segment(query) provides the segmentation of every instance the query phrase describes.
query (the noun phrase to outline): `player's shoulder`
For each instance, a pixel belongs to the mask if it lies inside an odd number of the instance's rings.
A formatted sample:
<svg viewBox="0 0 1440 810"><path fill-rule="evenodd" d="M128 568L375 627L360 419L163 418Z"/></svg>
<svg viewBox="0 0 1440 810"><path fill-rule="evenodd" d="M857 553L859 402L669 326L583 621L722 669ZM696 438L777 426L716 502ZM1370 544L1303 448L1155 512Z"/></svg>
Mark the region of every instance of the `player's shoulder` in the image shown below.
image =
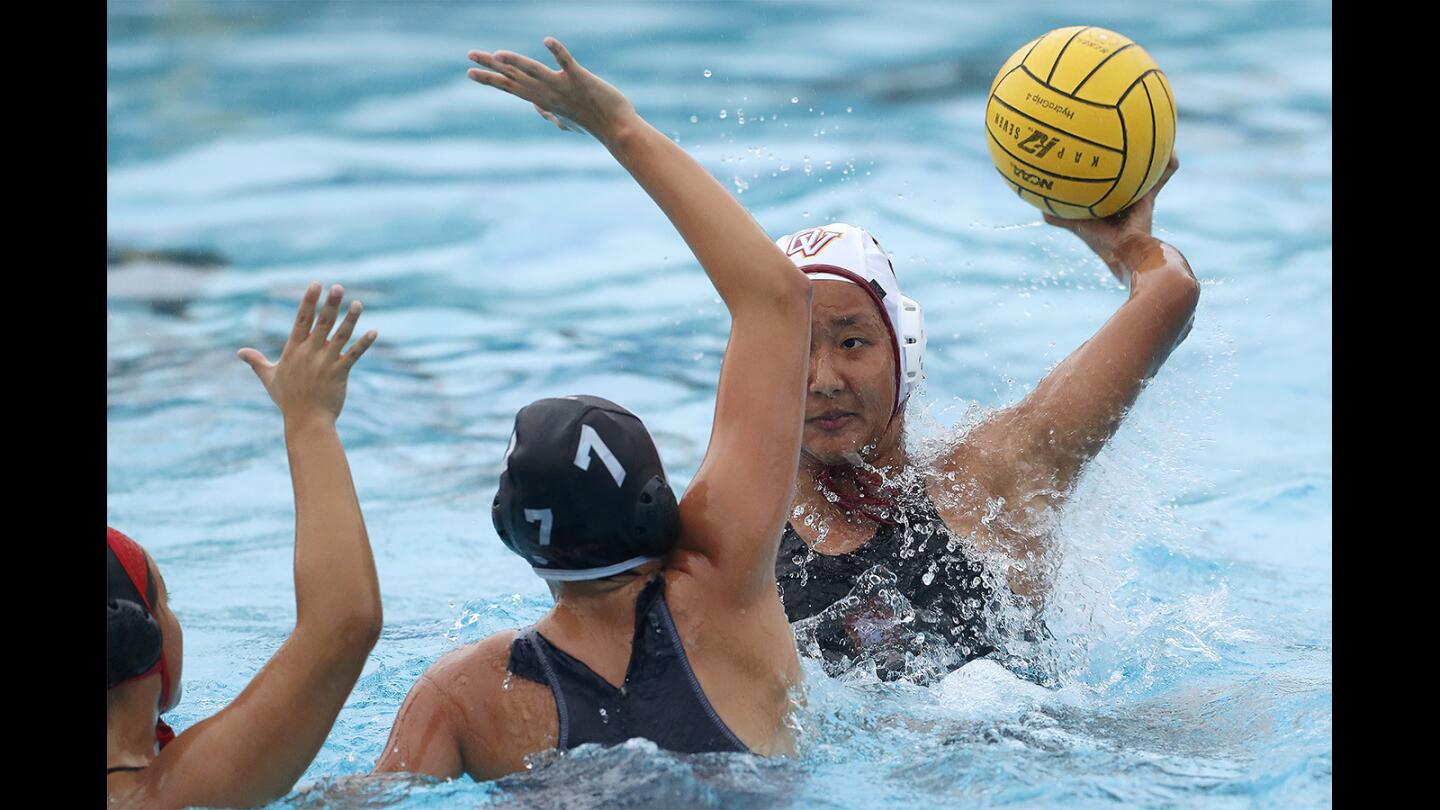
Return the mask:
<svg viewBox="0 0 1440 810"><path fill-rule="evenodd" d="M510 646L520 631L510 628L452 650L435 660L422 676L443 685L460 680L467 683L476 676L498 672L503 673L510 659Z"/></svg>
<svg viewBox="0 0 1440 810"><path fill-rule="evenodd" d="M1023 455L1029 436L1026 425L1033 404L1028 398L1008 407L991 412L968 428L952 437L946 446L923 464L920 473L928 486L943 486L948 482L970 479L991 482L1003 481L1012 475L1019 456Z"/></svg>
<svg viewBox="0 0 1440 810"><path fill-rule="evenodd" d="M519 630L507 628L482 640L464 645L443 655L428 667L420 678L422 686L444 693L453 699L474 698L478 692L484 692L492 681L498 683L504 678L508 664L510 647Z"/></svg>

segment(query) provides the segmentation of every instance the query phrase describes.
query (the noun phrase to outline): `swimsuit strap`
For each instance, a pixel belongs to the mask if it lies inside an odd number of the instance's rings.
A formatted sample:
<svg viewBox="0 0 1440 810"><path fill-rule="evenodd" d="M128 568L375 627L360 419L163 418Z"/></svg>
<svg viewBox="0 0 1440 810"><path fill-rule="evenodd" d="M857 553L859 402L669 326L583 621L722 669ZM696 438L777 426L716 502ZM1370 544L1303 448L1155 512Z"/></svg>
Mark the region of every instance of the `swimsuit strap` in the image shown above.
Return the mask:
<svg viewBox="0 0 1440 810"><path fill-rule="evenodd" d="M508 673L549 687L556 704L560 734L557 748L563 750L589 743L615 745L635 737L644 737L669 750L685 753L724 751L748 752L748 748L737 738L713 708L694 674L664 597L665 579L658 575L648 582L636 598L634 632L625 680L617 689L581 660L560 649L532 627L519 632L511 645Z"/></svg>
<svg viewBox="0 0 1440 810"><path fill-rule="evenodd" d="M107 768L107 776L116 772L125 771L136 771L143 770L148 766L116 766Z"/></svg>

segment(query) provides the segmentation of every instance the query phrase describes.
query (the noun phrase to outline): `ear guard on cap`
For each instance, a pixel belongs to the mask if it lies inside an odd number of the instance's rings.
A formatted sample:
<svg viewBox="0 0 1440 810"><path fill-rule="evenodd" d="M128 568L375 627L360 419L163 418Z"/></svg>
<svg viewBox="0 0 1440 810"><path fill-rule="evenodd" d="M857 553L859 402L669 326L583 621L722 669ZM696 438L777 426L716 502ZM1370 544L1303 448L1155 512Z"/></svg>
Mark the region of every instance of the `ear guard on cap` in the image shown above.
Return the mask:
<svg viewBox="0 0 1440 810"><path fill-rule="evenodd" d="M648 480L635 500L630 523L630 538L636 548L663 546L677 533L679 520L677 499L665 479L658 474ZM512 537L506 526L501 501L501 496L498 492L492 503L492 525L503 543L513 552L536 564L543 564L539 558L532 560L525 550L526 540ZM544 578L557 579L567 578L553 573Z"/></svg>
<svg viewBox="0 0 1440 810"><path fill-rule="evenodd" d="M901 349L902 373L902 388L905 399L924 377L923 362L927 341L923 319L923 311L919 303L912 299L902 295L900 299L900 316L897 328Z"/></svg>
<svg viewBox="0 0 1440 810"><path fill-rule="evenodd" d="M161 631L157 622L142 605L128 599L114 599L107 602L107 690L152 668L160 659L163 641Z"/></svg>
<svg viewBox="0 0 1440 810"><path fill-rule="evenodd" d="M644 542L673 536L678 527L678 505L673 492L662 476L657 475L648 480L637 499L634 510L633 532L637 541Z"/></svg>
<svg viewBox="0 0 1440 810"><path fill-rule="evenodd" d="M509 537L502 519L500 497L498 491L492 503L492 523L497 535L507 547L514 551L515 549Z"/></svg>

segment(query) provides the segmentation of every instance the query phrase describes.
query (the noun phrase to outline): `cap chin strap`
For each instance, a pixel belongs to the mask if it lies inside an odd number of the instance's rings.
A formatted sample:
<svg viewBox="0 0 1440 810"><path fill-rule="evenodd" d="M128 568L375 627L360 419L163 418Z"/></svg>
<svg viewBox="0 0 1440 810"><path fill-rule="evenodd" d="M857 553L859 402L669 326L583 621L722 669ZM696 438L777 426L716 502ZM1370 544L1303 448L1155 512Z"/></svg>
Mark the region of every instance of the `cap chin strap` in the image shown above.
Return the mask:
<svg viewBox="0 0 1440 810"><path fill-rule="evenodd" d="M891 515L899 512L894 499L883 493L883 480L878 476L858 466L849 463L823 467L817 476L817 480L824 492L835 495L837 503L848 512L856 513L878 524L894 527L900 524L880 509L887 510ZM836 470L847 472L856 479L856 495L848 495L840 492L834 484L834 475ZM865 494L859 485L862 480L874 488L875 495Z"/></svg>
<svg viewBox="0 0 1440 810"><path fill-rule="evenodd" d="M607 566L587 569L560 569L531 567L535 574L543 579L550 581L579 581L599 579L615 575L648 563L661 560L661 557L639 556L622 562Z"/></svg>
<svg viewBox="0 0 1440 810"><path fill-rule="evenodd" d="M176 735L173 729L161 719L157 718L156 725L156 741L159 749L163 750L166 745L174 739Z"/></svg>
<svg viewBox="0 0 1440 810"><path fill-rule="evenodd" d="M823 491L835 495L837 504L849 512L858 514L878 524L894 527L902 524L876 509L876 507L887 510L890 515L898 515L900 510L894 499L885 493L883 478L848 458L842 463L822 466L815 479ZM839 491L835 484L835 472L847 472L855 479L857 495L848 495ZM887 434L903 410L903 400L893 411L881 435ZM872 488L874 494L866 494L861 489L862 482ZM851 458L862 461L858 454L851 454Z"/></svg>
<svg viewBox="0 0 1440 810"><path fill-rule="evenodd" d="M158 664L161 680L161 692L159 700L159 706L162 712L169 702L172 686L172 682L166 659L164 650L162 645L160 660Z"/></svg>

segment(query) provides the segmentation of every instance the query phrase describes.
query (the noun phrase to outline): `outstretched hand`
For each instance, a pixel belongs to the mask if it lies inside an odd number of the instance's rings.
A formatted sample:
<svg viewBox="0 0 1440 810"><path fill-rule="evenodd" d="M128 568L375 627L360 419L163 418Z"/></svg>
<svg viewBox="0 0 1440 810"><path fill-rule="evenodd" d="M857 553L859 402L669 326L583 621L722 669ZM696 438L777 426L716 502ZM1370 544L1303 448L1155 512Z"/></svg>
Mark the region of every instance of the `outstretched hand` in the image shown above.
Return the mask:
<svg viewBox="0 0 1440 810"><path fill-rule="evenodd" d="M467 54L471 60L489 70L470 68L466 76L479 83L497 88L532 103L539 114L561 129L587 132L608 145L614 136L635 114L634 107L622 93L581 66L561 42L548 36L543 43L554 56L561 69L556 71L531 58L508 51L489 52L473 50Z"/></svg>
<svg viewBox="0 0 1440 810"><path fill-rule="evenodd" d="M261 352L253 348L242 348L236 355L251 367L287 420L321 417L333 423L343 408L349 371L375 340L378 335L373 329L361 336L346 353L341 351L351 336L363 308L359 301L352 301L343 320L332 337L329 331L335 323L344 291L339 284L332 286L316 321L316 308L322 286L317 282L311 282L301 299L294 326L277 363L272 364Z"/></svg>
<svg viewBox="0 0 1440 810"><path fill-rule="evenodd" d="M1112 272L1124 283L1128 278L1119 261L1120 245L1135 237L1152 237L1152 223L1155 201L1158 194L1179 167L1178 158L1173 152L1161 177L1153 188L1133 204L1103 219L1066 219L1044 214L1046 223L1072 231L1084 241L1107 265Z"/></svg>

